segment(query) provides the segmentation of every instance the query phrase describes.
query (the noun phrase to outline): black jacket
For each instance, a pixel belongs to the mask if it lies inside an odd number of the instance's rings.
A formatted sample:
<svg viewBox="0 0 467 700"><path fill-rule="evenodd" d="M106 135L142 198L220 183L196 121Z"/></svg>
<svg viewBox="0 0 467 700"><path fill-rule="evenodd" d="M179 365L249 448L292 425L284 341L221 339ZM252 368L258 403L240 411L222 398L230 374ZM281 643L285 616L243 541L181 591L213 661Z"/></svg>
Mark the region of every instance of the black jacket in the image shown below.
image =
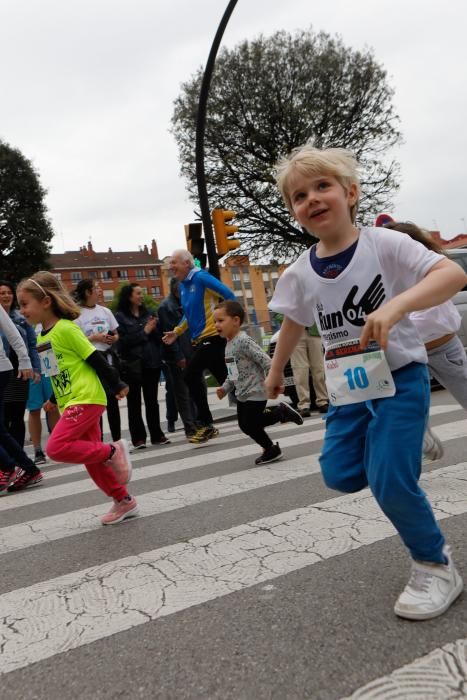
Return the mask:
<svg viewBox="0 0 467 700"><path fill-rule="evenodd" d="M179 301L175 295L171 292L161 303L158 310L159 323L162 334L173 329L178 324L183 315L183 310ZM167 362L176 362L183 359L188 360L193 353L189 331L187 331L171 345L164 345L163 352L163 359Z"/></svg>
<svg viewBox="0 0 467 700"><path fill-rule="evenodd" d="M162 334L158 323L153 331L149 334L145 334L144 327L149 318L155 315L142 306L140 316L128 315L118 310L115 315L118 323L119 340L117 344L117 349L118 353L123 360L129 361L141 358L143 362L143 369L147 368L150 369L160 368L162 364Z"/></svg>

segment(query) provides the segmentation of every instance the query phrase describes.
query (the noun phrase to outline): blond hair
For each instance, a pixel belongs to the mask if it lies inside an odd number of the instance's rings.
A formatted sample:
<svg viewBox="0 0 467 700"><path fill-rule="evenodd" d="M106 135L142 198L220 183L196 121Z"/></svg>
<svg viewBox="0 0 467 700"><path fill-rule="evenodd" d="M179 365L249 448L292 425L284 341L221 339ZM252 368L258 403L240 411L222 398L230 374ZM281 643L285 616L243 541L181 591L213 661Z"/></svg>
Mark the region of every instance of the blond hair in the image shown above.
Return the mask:
<svg viewBox="0 0 467 700"><path fill-rule="evenodd" d="M334 148L318 149L308 142L303 145L294 149L285 157L281 157L276 165L275 173L276 184L289 211L293 214L293 209L288 188L290 176L294 171L306 176L323 174L334 176L347 192L351 185L355 184L357 188L357 199L350 209L351 221L355 222L360 195L360 186L357 161L352 151L342 148Z"/></svg>
<svg viewBox="0 0 467 700"><path fill-rule="evenodd" d="M57 277L49 271L40 271L27 278L23 279L19 284L17 288L17 293L24 291L32 295L38 302L48 296L51 300L52 312L59 318L74 320L80 316L81 308L75 303Z"/></svg>

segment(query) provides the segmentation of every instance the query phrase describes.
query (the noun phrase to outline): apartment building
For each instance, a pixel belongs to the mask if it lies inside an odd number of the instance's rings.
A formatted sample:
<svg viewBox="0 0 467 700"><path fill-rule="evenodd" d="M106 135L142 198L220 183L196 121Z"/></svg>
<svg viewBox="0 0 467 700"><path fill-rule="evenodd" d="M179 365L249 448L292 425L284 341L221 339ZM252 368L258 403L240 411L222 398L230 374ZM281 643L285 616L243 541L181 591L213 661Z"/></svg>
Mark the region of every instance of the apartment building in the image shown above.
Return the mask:
<svg viewBox="0 0 467 700"><path fill-rule="evenodd" d="M99 252L94 250L91 242L77 250L67 251L63 254L53 253L50 257L52 269L69 291L73 290L81 279L90 278L96 279L102 288L104 301L109 303L113 299L115 292L122 284L135 283L139 284L145 293L149 294L156 301L160 301L166 293L162 286L162 277L161 268L156 241L152 239L150 250L147 245L135 251L114 251L109 247L107 252Z"/></svg>

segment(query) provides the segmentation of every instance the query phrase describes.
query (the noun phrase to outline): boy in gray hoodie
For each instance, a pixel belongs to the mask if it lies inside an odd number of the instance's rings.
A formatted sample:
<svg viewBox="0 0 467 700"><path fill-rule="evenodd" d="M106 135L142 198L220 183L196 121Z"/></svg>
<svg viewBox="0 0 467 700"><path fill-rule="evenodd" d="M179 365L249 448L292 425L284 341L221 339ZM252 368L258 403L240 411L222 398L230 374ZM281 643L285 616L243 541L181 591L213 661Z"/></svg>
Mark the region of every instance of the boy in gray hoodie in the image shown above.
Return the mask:
<svg viewBox="0 0 467 700"><path fill-rule="evenodd" d="M237 401L237 416L240 429L263 448L263 453L254 462L258 465L265 464L281 459L282 453L278 443L274 444L265 431L265 427L280 422L292 421L299 425L303 424L303 420L299 413L283 402L270 408L266 408L267 399L264 387L264 379L271 363L270 357L240 328L244 318L244 310L238 302L231 300L226 300L217 305L213 315L217 332L227 340L225 351L225 360L228 373L227 378L223 385L217 389L217 396L221 399L234 389Z"/></svg>

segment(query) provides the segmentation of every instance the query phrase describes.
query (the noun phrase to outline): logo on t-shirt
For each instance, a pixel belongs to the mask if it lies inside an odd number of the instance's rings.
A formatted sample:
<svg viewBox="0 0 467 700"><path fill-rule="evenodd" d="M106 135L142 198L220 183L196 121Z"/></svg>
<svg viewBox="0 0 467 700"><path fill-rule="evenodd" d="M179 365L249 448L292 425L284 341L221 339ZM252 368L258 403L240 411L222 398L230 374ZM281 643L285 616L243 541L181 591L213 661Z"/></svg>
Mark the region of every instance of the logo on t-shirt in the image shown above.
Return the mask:
<svg viewBox="0 0 467 700"><path fill-rule="evenodd" d="M70 373L66 368L58 374L52 377L52 381L57 398L61 398L71 393L71 382Z"/></svg>
<svg viewBox="0 0 467 700"><path fill-rule="evenodd" d="M366 317L380 306L385 297L384 285L381 280L382 278L381 274L378 274L358 302L354 301L359 290L358 285L354 285L350 291L343 305L343 313L345 318L354 325L361 326L365 325Z"/></svg>
<svg viewBox="0 0 467 700"><path fill-rule="evenodd" d="M377 274L366 291L358 298L359 290L358 284L353 286L345 299L341 310L336 311L329 313L324 313L324 306L321 304L317 304L317 313L322 337L325 342L329 342L343 338L348 337L348 331L343 327L345 320L354 326L364 326L367 316L378 308L382 303L386 296L381 274Z"/></svg>

